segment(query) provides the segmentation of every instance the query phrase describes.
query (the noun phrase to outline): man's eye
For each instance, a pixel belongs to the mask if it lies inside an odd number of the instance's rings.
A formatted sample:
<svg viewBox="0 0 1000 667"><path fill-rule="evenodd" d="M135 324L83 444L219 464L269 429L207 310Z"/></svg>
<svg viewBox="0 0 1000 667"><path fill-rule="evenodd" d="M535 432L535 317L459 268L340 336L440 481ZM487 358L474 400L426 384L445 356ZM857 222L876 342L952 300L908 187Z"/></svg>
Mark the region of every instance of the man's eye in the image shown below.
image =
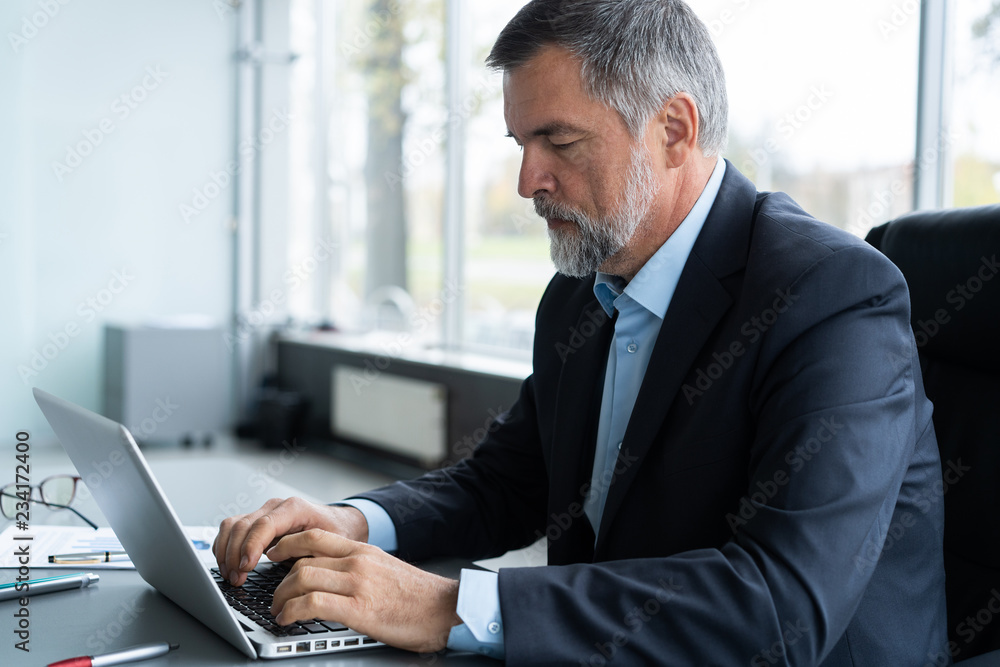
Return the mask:
<svg viewBox="0 0 1000 667"><path fill-rule="evenodd" d="M577 143L578 142L574 141L560 144L558 143L552 143L553 147L559 150L563 150L567 149L571 147Z"/></svg>

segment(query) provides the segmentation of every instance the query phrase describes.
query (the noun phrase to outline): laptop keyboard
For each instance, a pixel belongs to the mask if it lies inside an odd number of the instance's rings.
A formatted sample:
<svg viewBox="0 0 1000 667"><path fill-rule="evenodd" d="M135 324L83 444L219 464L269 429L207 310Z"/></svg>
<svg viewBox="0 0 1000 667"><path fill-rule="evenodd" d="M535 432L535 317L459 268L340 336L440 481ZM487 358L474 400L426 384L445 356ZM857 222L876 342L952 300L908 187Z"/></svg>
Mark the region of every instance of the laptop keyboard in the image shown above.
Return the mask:
<svg viewBox="0 0 1000 667"><path fill-rule="evenodd" d="M279 637L299 636L332 631L347 631L347 627L338 623L316 619L309 621L296 622L286 626L279 626L270 612L274 591L290 570L290 565L283 563L265 563L258 566L248 574L247 580L241 587L234 586L222 577L218 568L212 568L211 573L228 603L234 608L269 632Z"/></svg>

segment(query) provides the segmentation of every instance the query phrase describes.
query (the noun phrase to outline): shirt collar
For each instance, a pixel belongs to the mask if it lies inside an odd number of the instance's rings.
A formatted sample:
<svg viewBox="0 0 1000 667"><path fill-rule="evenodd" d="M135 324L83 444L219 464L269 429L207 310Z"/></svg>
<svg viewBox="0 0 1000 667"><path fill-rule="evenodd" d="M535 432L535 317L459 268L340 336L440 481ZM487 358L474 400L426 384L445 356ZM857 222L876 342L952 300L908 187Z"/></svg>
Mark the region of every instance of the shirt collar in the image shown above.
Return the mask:
<svg viewBox="0 0 1000 667"><path fill-rule="evenodd" d="M726 161L719 156L715 168L698 200L678 227L629 283L619 276L597 272L594 287L595 296L610 318L613 313L616 301L623 293L658 318L663 319L675 290L685 263L716 199L726 170Z"/></svg>

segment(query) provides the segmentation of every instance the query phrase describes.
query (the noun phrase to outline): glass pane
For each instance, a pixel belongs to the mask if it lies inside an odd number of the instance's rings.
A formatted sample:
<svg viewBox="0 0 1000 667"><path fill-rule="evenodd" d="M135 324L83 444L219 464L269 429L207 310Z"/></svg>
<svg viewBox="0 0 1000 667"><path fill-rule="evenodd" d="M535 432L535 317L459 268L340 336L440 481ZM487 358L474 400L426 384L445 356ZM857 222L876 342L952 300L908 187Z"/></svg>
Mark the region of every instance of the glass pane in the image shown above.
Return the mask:
<svg viewBox="0 0 1000 667"><path fill-rule="evenodd" d="M535 215L532 202L521 198L516 191L521 156L513 140L507 138L502 103L502 76L486 69L484 62L498 34L523 4L524 0L498 0L488 3L469 3L473 61L470 66L467 90L476 103L467 123L466 169L465 264L466 289L463 334L467 345L530 351L534 327L534 314L543 290L554 274L545 222Z"/></svg>
<svg viewBox="0 0 1000 667"><path fill-rule="evenodd" d="M426 319L440 316L435 300L441 293L441 216L444 185L444 156L441 129L444 125L443 0L340 0L336 2L292 0L292 49L300 54L292 76L292 106L304 119L293 141L292 162L293 270L298 256L308 252L319 239L330 239L334 248L329 284L311 285L290 301L293 315L309 317L316 310L329 312L335 327L355 331L375 328L412 329L417 336L435 337L441 327L426 325ZM325 135L325 152L316 146Z"/></svg>
<svg viewBox="0 0 1000 667"><path fill-rule="evenodd" d="M915 108L918 60L919 4L885 0L850 0L838 3L818 3L787 0L753 3L742 0L705 0L692 5L711 30L725 68L730 99L730 141L726 156L762 190L785 191L813 216L863 237L872 226L912 210L916 119Z"/></svg>
<svg viewBox="0 0 1000 667"><path fill-rule="evenodd" d="M997 111L1000 107L1000 3L989 0L963 0L954 4L955 16L954 26L955 70L951 125L956 140L953 150L953 197L955 206L973 206L1000 202L1000 125L997 121Z"/></svg>
<svg viewBox="0 0 1000 667"><path fill-rule="evenodd" d="M41 496L44 502L62 505L68 505L73 498L75 490L75 481L73 477L67 476L51 477L45 480L40 484Z"/></svg>
<svg viewBox="0 0 1000 667"><path fill-rule="evenodd" d="M16 496L16 486L12 484L0 489L0 508L4 517L14 518L17 504L20 500Z"/></svg>

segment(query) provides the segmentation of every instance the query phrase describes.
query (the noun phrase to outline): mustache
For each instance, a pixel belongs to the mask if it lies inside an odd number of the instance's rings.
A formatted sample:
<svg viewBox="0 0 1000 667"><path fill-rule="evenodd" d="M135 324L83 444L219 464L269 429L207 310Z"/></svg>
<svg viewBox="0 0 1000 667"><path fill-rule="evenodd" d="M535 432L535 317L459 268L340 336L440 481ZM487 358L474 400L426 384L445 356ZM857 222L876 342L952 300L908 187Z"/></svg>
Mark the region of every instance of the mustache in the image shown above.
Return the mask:
<svg viewBox="0 0 1000 667"><path fill-rule="evenodd" d="M585 228L589 227L588 221L582 213L573 208L554 201L546 197L535 197L533 201L535 211L538 216L544 219L557 219L566 220Z"/></svg>

